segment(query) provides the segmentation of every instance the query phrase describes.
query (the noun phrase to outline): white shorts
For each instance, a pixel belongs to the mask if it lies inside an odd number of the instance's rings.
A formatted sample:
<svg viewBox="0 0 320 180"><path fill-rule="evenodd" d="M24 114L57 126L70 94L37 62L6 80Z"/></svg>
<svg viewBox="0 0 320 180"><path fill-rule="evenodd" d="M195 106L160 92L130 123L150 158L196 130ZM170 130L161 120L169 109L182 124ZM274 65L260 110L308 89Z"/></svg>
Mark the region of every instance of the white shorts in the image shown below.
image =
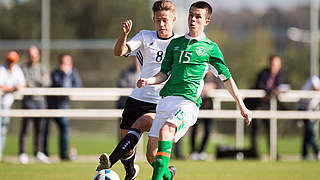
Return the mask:
<svg viewBox="0 0 320 180"><path fill-rule="evenodd" d="M165 123L169 122L173 124L177 127L176 133L174 138L175 144L182 137L183 137L189 128L191 126L195 124L197 120L199 112L199 108L197 107L195 103L181 96L169 96L160 100L157 106L156 111L156 115L151 128L149 132L149 136L158 138L160 130Z"/></svg>

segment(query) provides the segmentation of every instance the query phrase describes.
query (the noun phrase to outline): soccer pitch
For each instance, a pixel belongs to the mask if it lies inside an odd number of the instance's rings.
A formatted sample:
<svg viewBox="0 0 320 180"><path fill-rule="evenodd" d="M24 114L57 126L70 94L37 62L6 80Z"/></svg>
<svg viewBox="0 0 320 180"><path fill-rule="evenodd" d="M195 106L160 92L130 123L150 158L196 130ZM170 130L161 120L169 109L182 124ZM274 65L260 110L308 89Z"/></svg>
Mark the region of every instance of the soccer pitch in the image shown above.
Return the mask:
<svg viewBox="0 0 320 180"><path fill-rule="evenodd" d="M179 160L172 160L168 165L174 165L177 169L176 180L242 180L264 180L276 179L283 180L306 180L319 179L320 175L320 162L314 161L298 161L301 141L300 137L287 137L283 138L279 138L278 144L278 148L280 156L285 155L295 156L295 159L289 159L272 162L268 162L256 160L241 160L243 161L231 160L195 161L187 160L183 161ZM93 179L100 152L111 152L117 142L117 138L113 136L101 135L95 135L83 134L79 136L75 135L71 136L70 143L77 146L80 159L75 162L60 162L57 160L50 164L44 164L33 162L27 165L23 165L13 161L0 162L0 180L9 180L13 179L34 180L84 180ZM230 145L234 144L234 136L219 137L215 136L210 143L208 147L208 154L214 154L214 147L218 144L226 144ZM140 171L137 180L150 180L152 175L152 168L146 161L136 162L140 167ZM5 155L16 158L17 154L17 136L9 136L5 152ZM50 140L50 150L53 156L57 156L57 137L53 136ZM113 168L119 175L123 179L125 173L119 161ZM185 138L183 145L183 154L187 155L189 151L189 142ZM259 139L261 146L262 154L265 154L265 137ZM32 139L29 135L28 148L28 153L32 155ZM89 157L88 161L82 161L87 156Z"/></svg>
<svg viewBox="0 0 320 180"><path fill-rule="evenodd" d="M320 163L315 161L301 162L269 162L251 161L221 160L209 162L199 161L186 161L173 161L169 164L174 164L177 169L176 180L193 180L197 179L206 180L263 180L277 179L282 180L314 180L319 179L320 172L319 174ZM45 164L35 163L27 165L24 165L12 163L0 163L0 179L3 180L19 179L28 180L83 180L94 179L96 163L81 163L63 162L61 163ZM147 162L139 162L137 163L140 167L140 172L137 178L139 180L150 180L152 175L152 168ZM117 163L113 168L123 180L124 175L124 171L121 164Z"/></svg>

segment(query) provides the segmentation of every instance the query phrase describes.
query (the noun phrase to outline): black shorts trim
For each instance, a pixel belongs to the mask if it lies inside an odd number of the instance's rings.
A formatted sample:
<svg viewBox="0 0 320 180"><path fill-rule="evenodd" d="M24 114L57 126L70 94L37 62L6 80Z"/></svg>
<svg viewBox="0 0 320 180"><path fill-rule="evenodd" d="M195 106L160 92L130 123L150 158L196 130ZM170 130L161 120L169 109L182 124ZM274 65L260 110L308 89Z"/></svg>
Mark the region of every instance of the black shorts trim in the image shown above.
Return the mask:
<svg viewBox="0 0 320 180"><path fill-rule="evenodd" d="M146 102L135 99L129 96L125 104L124 110L122 114L122 118L120 124L120 128L123 129L130 129L133 124L135 123L138 118L145 114L150 113L156 113L156 105L158 104L150 103Z"/></svg>

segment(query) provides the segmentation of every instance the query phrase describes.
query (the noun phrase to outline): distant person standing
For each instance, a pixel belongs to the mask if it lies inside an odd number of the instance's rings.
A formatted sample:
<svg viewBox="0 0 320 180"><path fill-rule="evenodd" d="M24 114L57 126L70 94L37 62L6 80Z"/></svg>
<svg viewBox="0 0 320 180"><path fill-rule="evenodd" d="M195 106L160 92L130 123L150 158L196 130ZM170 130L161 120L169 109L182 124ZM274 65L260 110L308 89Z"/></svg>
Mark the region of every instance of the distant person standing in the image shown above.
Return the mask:
<svg viewBox="0 0 320 180"><path fill-rule="evenodd" d="M304 134L302 148L302 159L306 160L307 158L308 160L308 148L311 147L314 152L315 156L317 160L320 160L320 156L319 149L316 138L316 134L315 127L317 120L313 119L305 119L303 120L304 124ZM304 99L300 99L297 105L298 110L306 111L309 110L316 110L318 106L319 102L319 100ZM302 90L309 90L320 91L320 81L319 76L313 75L307 80L301 89Z"/></svg>
<svg viewBox="0 0 320 180"><path fill-rule="evenodd" d="M247 107L251 110L257 109L264 110L270 109L270 99L272 95L276 96L277 98L280 93L279 86L283 82L281 67L281 60L280 56L276 55L270 55L268 59L268 67L264 69L259 73L254 86L253 89L263 89L266 93L265 97L258 99L254 99L254 101L245 101ZM259 157L258 146L257 137L258 139L258 123L257 119L253 119L251 123L251 131L250 135L251 141L251 151L254 156ZM270 121L264 118L262 121L265 127L266 134L268 142L268 147L270 147Z"/></svg>
<svg viewBox="0 0 320 180"><path fill-rule="evenodd" d="M23 164L28 164L29 160L28 156L26 152L27 141L27 137L28 129L31 122L34 126L34 156L41 162L46 163L50 163L50 159L43 153L43 149L44 128L45 122L43 118L30 117L22 118L21 128L19 138L19 161ZM22 69L25 76L26 82L27 87L33 88L40 87L48 87L50 82L49 76L47 72L44 68L40 63L40 54L39 49L35 46L31 46L28 51L28 61L21 66ZM45 97L43 96L33 96L29 95L23 97L22 104L22 109L44 109L47 107Z"/></svg>
<svg viewBox="0 0 320 180"><path fill-rule="evenodd" d="M58 61L59 59L59 66L51 74L51 87L56 88L77 88L82 87L82 82L78 73L74 67L73 69L72 58L70 55L60 55ZM59 146L60 144L59 155L61 160L70 160L68 155L69 137L69 119L66 117L59 117L54 119L58 127L59 133ZM48 96L48 109L69 109L69 96ZM51 120L46 120L45 133L44 150L45 154L49 156L48 151L48 139L50 124Z"/></svg>
<svg viewBox="0 0 320 180"><path fill-rule="evenodd" d="M25 79L22 71L18 64L19 60L19 56L17 52L15 51L9 51L6 56L6 59L4 63L0 67L0 91L2 91L1 104L1 109L5 110L10 108L14 101L13 91L14 92L15 92L25 87ZM9 117L2 117L1 120L1 138L0 157L0 161L2 158L3 152L6 140L6 136L10 119Z"/></svg>

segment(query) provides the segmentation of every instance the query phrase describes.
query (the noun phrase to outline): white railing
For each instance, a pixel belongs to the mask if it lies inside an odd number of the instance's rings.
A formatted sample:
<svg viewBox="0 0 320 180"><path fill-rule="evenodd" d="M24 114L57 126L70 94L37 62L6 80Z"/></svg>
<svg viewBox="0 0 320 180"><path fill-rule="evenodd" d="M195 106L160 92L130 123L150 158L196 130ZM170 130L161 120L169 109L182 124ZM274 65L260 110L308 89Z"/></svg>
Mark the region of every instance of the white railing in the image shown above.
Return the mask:
<svg viewBox="0 0 320 180"><path fill-rule="evenodd" d="M15 98L20 99L25 95L45 95L70 96L71 101L116 101L121 96L128 96L131 92L132 88L25 88L20 91L15 93ZM92 118L107 120L102 118L121 117L122 110L116 109L61 109L57 110L53 109L31 110L20 109L0 110L0 117L69 117L76 117L78 120ZM282 111L277 111L277 106L276 99L272 96L270 110L253 110L253 118L264 119L270 119L270 160L276 160L277 132L277 120L284 119L290 120L295 119L304 119L308 118L313 119L319 119L320 115L320 111L298 111L294 110ZM240 114L239 110L221 110L221 102L230 102L234 101L231 95L224 89L217 90L212 90L209 92L209 96L213 97L214 110L201 110L199 116L205 118L232 119L236 119L236 145L239 149L243 147L244 135L244 121ZM301 98L308 98L318 100L320 100L320 92L310 91L289 90L281 93L278 99L283 102L296 102ZM262 90L240 90L241 96L244 98L248 97L255 98L260 98L265 96L265 92Z"/></svg>

